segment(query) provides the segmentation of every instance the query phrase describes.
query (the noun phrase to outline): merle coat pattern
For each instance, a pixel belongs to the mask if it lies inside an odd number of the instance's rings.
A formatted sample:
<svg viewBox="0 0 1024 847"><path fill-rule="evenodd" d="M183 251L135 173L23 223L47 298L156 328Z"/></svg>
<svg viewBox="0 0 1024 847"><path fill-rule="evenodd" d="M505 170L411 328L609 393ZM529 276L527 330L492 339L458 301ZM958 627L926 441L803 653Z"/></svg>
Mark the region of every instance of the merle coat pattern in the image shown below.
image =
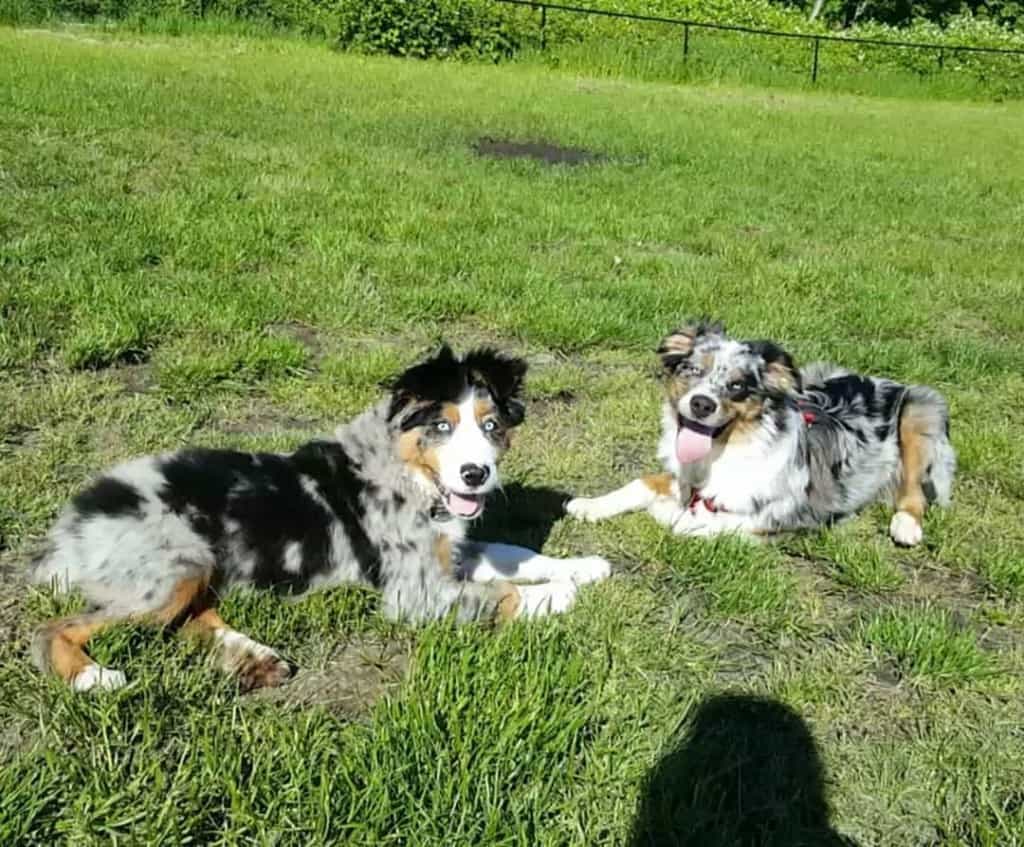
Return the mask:
<svg viewBox="0 0 1024 847"><path fill-rule="evenodd" d="M521 392L526 363L484 349L459 359L445 346L436 356L406 371L394 382L388 396L328 437L308 443L289 454L249 453L230 450L193 449L132 460L107 471L73 499L53 527L33 573L36 582L80 590L93 609L83 616L49 623L38 632L32 649L38 665L59 674L78 690L124 685L122 673L95 665L82 649L90 636L110 623L129 618L181 626L212 639L224 664L247 688L281 683L291 670L272 650L231 629L216 613L217 598L229 587L240 585L294 595L351 582L380 590L385 615L419 622L451 614L462 620L531 616L564 610L572 604L578 584L604 578L609 564L595 557L559 561L510 545L465 543L466 523L482 511L485 496L497 486L497 464L524 412ZM543 585L513 586L506 579L549 580Z"/></svg>
<svg viewBox="0 0 1024 847"><path fill-rule="evenodd" d="M729 337L720 323L698 320L666 336L658 352L667 378L660 457L668 473L641 478L605 496L571 500L566 511L585 520L601 520L623 512L645 509L678 534L706 535L731 532L759 535L826 525L853 514L878 499L895 505L889 533L897 544L912 546L922 541L922 517L928 503L949 504L956 457L948 437L948 409L942 397L931 388L860 375L830 365L816 364L798 370L790 354L772 341L742 341Z"/></svg>

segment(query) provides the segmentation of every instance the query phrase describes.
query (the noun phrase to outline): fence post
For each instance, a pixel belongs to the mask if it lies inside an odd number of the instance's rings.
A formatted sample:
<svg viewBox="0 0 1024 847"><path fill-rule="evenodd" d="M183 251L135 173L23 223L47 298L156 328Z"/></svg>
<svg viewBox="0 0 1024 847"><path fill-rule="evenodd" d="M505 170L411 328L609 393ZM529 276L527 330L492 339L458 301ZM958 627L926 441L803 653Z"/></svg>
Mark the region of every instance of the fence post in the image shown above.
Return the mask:
<svg viewBox="0 0 1024 847"><path fill-rule="evenodd" d="M819 61L820 38L815 37L814 42L812 73L811 79L812 83L816 83L818 75Z"/></svg>
<svg viewBox="0 0 1024 847"><path fill-rule="evenodd" d="M689 24L684 24L684 37L683 52L684 60L687 58L689 50L689 41L690 29Z"/></svg>
<svg viewBox="0 0 1024 847"><path fill-rule="evenodd" d="M944 67L944 48L940 48L938 52L938 66L941 71Z"/></svg>
<svg viewBox="0 0 1024 847"><path fill-rule="evenodd" d="M540 40L541 48L542 51L546 49L546 36L547 14L547 6L542 4L541 9Z"/></svg>

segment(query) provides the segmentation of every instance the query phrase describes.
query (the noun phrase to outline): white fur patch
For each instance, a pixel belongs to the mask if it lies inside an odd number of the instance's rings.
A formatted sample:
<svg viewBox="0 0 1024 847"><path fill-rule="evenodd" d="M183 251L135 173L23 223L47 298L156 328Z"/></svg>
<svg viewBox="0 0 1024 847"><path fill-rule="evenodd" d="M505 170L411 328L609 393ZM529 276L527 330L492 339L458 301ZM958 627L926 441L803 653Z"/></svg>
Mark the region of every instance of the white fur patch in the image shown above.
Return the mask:
<svg viewBox="0 0 1024 847"><path fill-rule="evenodd" d="M258 659L270 658L279 659L278 654L271 648L237 631L229 629L217 629L214 634L215 640L221 651L225 668L232 669L240 659L250 657Z"/></svg>
<svg viewBox="0 0 1024 847"><path fill-rule="evenodd" d="M489 472L487 481L473 492L482 494L491 490L497 485L497 450L481 429L482 422L476 419L476 393L470 390L458 403L459 421L450 437L437 450L441 484L450 491L467 492L468 487L461 477L461 468L468 463L486 468Z"/></svg>
<svg viewBox="0 0 1024 847"><path fill-rule="evenodd" d="M77 692L86 692L94 689L113 690L124 687L127 682L124 672L108 669L94 663L88 665L76 675L72 682L72 689Z"/></svg>
<svg viewBox="0 0 1024 847"><path fill-rule="evenodd" d="M890 524L890 536L895 543L901 546L916 546L923 540L923 528L913 515L904 511L899 511L894 514Z"/></svg>
<svg viewBox="0 0 1024 847"><path fill-rule="evenodd" d="M283 567L286 573L297 574L301 573L303 560L301 543L297 542L291 542L285 547L283 559Z"/></svg>
<svg viewBox="0 0 1024 847"><path fill-rule="evenodd" d="M621 514L646 508L656 499L655 493L642 480L634 480L621 488L600 497L592 498L575 498L566 505L566 512L572 517L591 522L600 521Z"/></svg>
<svg viewBox="0 0 1024 847"><path fill-rule="evenodd" d="M579 585L604 579L611 573L611 566L607 561L597 556L562 559L547 556L519 546L496 543L488 543L480 546L478 560L469 563L461 575L477 583L487 583L500 580L535 582L546 581L569 581Z"/></svg>
<svg viewBox="0 0 1024 847"><path fill-rule="evenodd" d="M543 585L519 587L520 603L516 617L534 618L564 612L572 606L575 600L577 589L572 582L554 582Z"/></svg>

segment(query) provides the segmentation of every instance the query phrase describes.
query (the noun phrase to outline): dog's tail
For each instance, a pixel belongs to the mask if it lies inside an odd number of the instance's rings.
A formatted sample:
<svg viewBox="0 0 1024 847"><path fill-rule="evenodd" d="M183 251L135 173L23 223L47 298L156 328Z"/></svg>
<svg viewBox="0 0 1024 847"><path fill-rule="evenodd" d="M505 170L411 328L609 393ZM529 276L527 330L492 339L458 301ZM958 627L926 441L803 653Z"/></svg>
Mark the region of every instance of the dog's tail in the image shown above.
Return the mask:
<svg viewBox="0 0 1024 847"><path fill-rule="evenodd" d="M947 507L951 499L952 487L956 466L956 455L949 437L949 410L945 399L936 391L927 386L908 386L900 412L900 432L904 432L904 424L912 419L915 432L922 437L920 442L924 449L924 463L921 487L927 501Z"/></svg>

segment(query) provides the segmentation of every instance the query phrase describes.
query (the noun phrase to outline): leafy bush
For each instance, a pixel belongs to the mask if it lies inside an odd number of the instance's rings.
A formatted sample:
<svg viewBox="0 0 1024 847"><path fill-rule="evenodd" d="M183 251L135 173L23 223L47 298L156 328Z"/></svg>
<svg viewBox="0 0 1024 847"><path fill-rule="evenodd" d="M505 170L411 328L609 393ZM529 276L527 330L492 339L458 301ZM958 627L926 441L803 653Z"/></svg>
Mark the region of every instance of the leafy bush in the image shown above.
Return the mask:
<svg viewBox="0 0 1024 847"><path fill-rule="evenodd" d="M421 58L488 58L496 61L513 55L520 46L522 25L492 4L478 0L377 0L373 2L358 0L345 0L340 4L338 37L343 44L363 51Z"/></svg>

